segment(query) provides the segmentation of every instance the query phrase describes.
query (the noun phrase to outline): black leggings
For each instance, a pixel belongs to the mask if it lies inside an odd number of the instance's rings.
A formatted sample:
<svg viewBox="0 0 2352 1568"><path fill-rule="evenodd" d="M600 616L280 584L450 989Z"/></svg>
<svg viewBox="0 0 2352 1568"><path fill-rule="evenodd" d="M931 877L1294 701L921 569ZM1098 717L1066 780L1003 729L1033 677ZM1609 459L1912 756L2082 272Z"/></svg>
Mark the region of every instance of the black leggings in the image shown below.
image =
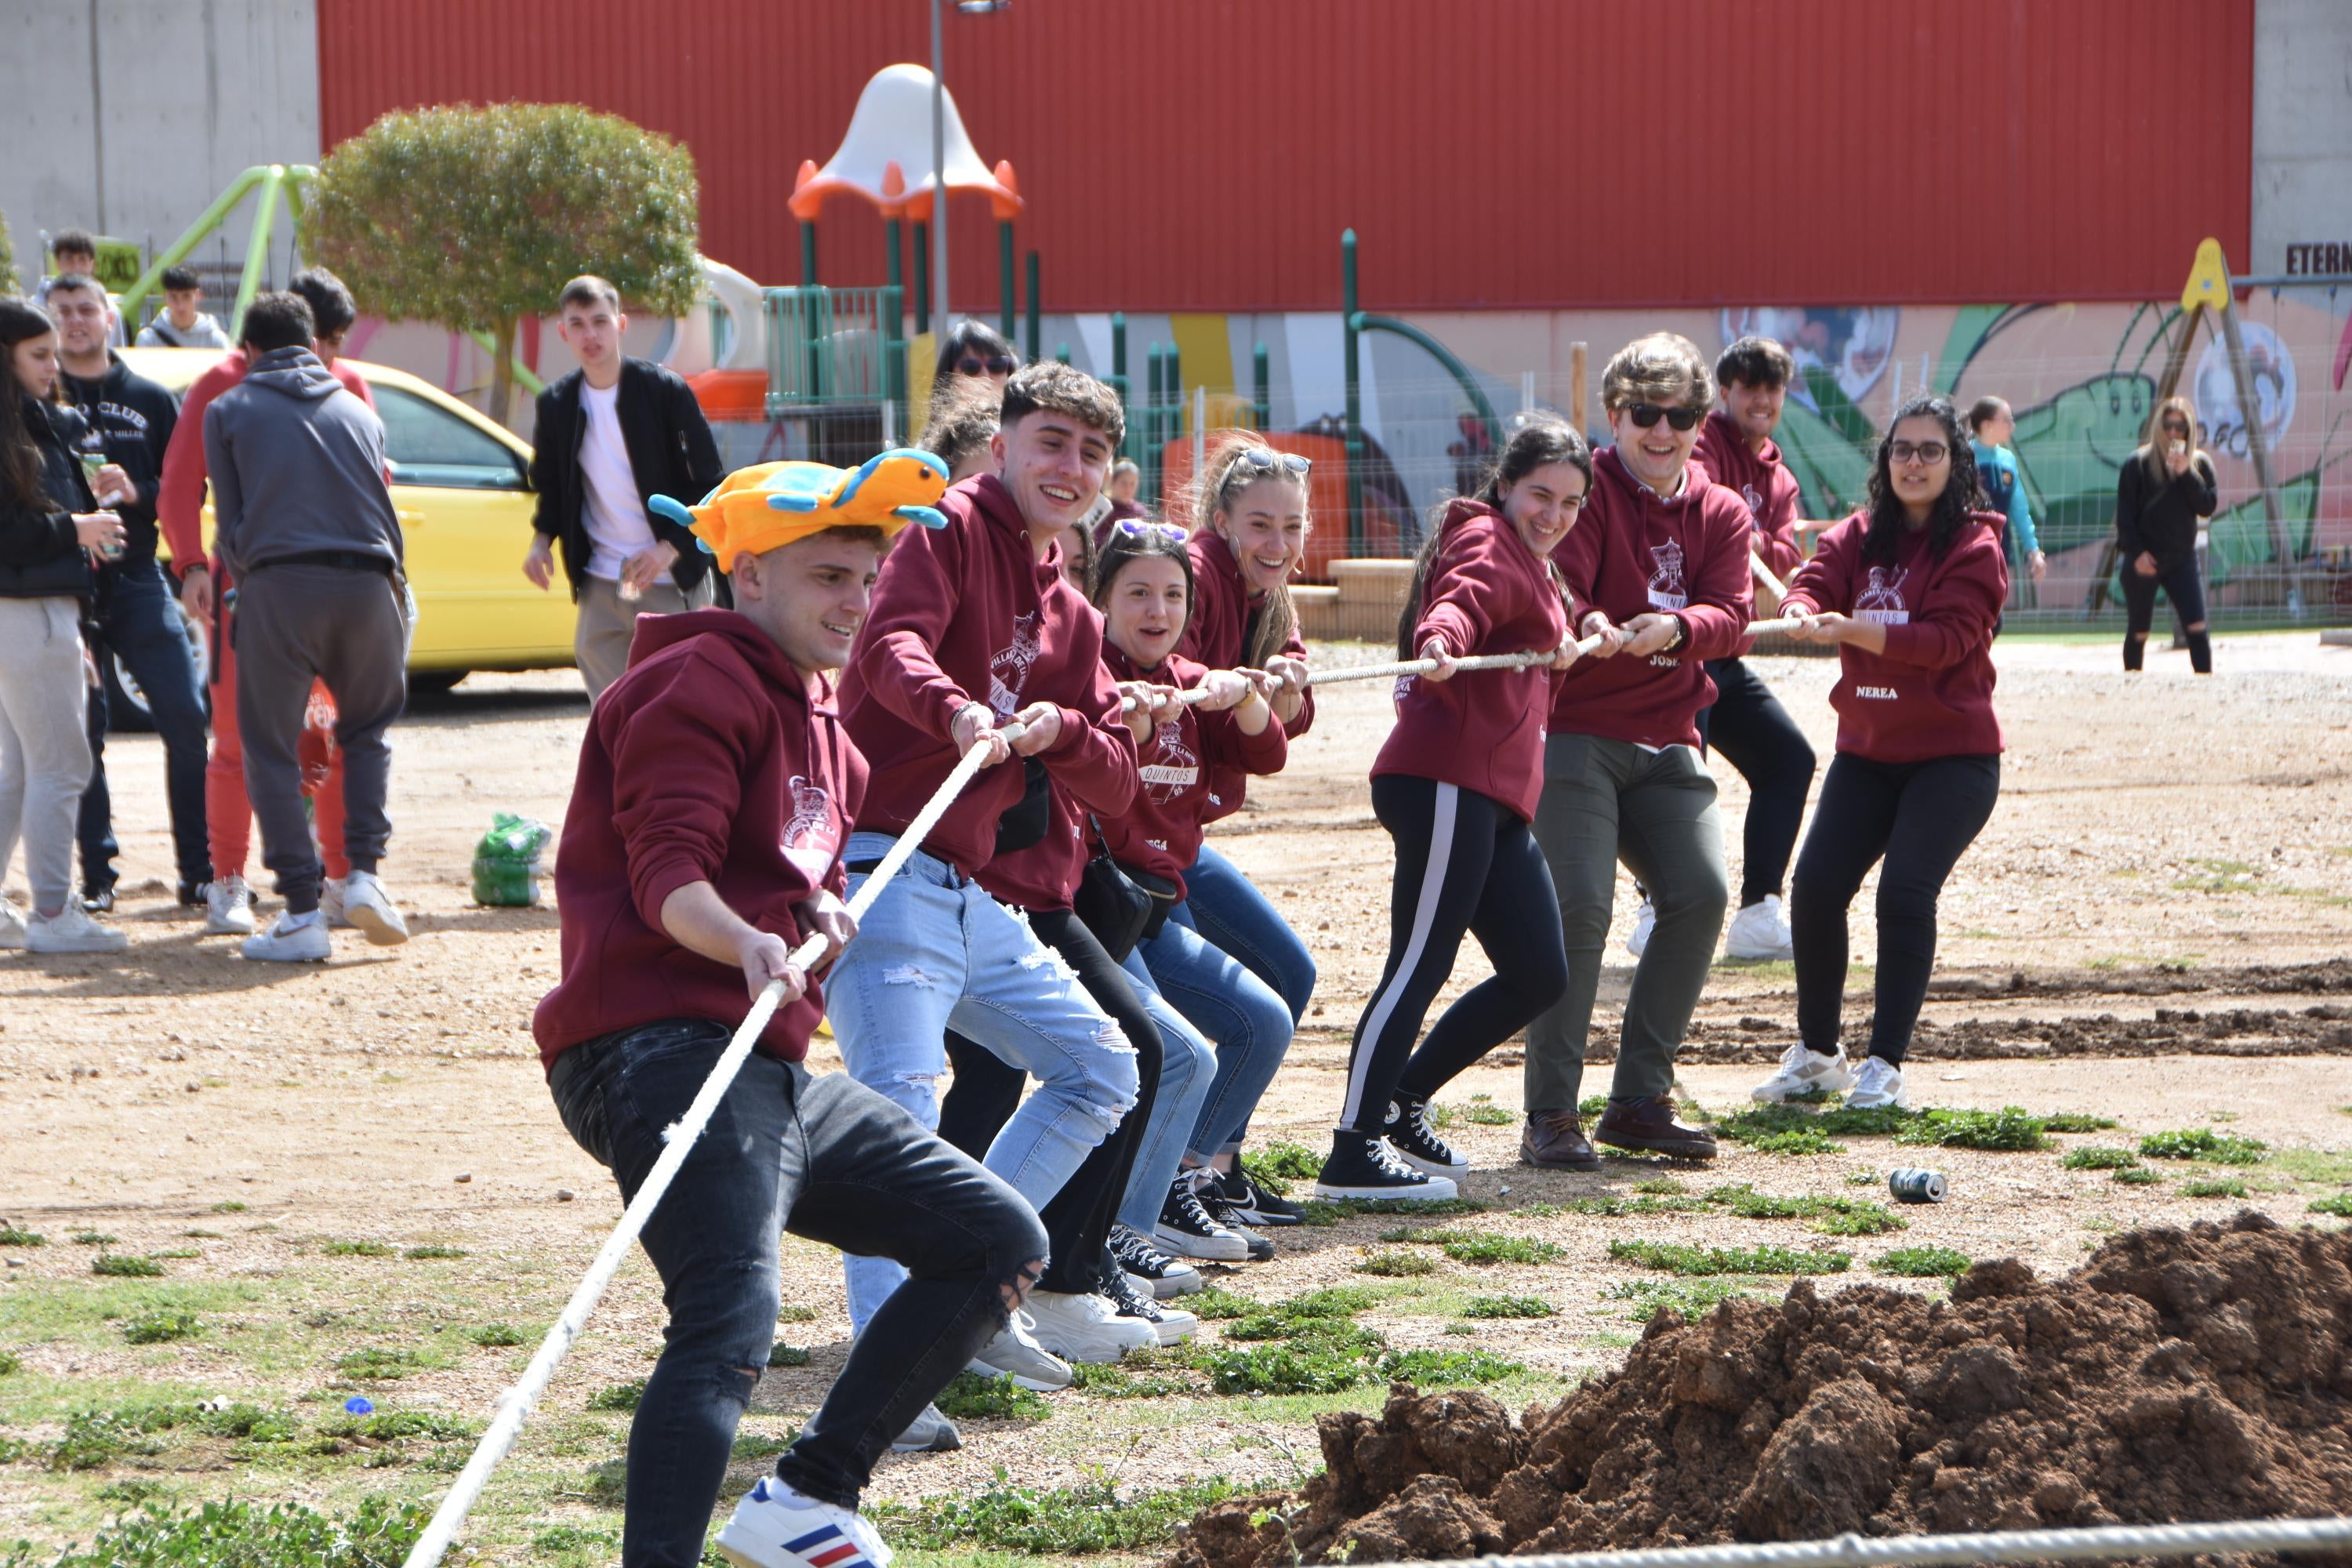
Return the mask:
<svg viewBox="0 0 2352 1568"><path fill-rule="evenodd" d="M1999 795L2000 758L1995 755L1960 755L1894 765L1840 752L1827 770L1813 824L1795 868L1791 909L1800 1035L1807 1047L1825 1055L1838 1050L1848 954L1848 909L1870 867L1885 858L1876 896L1878 953L1870 1054L1900 1065L1924 1001L1934 962L1938 894L1957 862L1989 820Z"/></svg>
<svg viewBox="0 0 2352 1568"><path fill-rule="evenodd" d="M2211 658L2202 584L2199 577L2194 554L2169 564L2161 564L2153 577L2137 573L2134 558L2123 561L2120 576L2128 623L2124 647L2124 662L2126 670L2142 669L2146 640L2153 624L2156 595L2161 586L2182 618L2195 673L2211 673Z"/></svg>
<svg viewBox="0 0 2352 1568"><path fill-rule="evenodd" d="M1557 1002L1567 989L1569 975L1556 892L1528 823L1483 794L1424 778L1390 774L1371 780L1372 807L1396 845L1390 950L1382 975L1356 1028L1340 1126L1374 1135L1381 1132L1388 1105L1399 1089L1426 1099ZM1449 977L1465 932L1475 936L1496 973L1455 1000L1413 1050L1426 1011Z"/></svg>
<svg viewBox="0 0 2352 1568"><path fill-rule="evenodd" d="M1759 676L1738 658L1708 661L1705 667L1717 689L1716 703L1696 715L1703 748L1717 749L1742 775L1751 791L1743 830L1743 859L1739 907L1746 908L1781 891L1797 840L1817 760L1810 742Z"/></svg>
<svg viewBox="0 0 2352 1568"><path fill-rule="evenodd" d="M1072 911L1029 912L1029 924L1039 941L1061 956L1093 999L1119 1026L1138 1055L1138 1098L1116 1131L1098 1144L1059 1192L1038 1210L1051 1246L1038 1289L1081 1295L1099 1291L1101 1258L1110 1226L1129 1184L1134 1159L1150 1118L1161 1072L1163 1042L1125 973ZM944 1039L953 1078L940 1103L939 1136L978 1161L1018 1107L1027 1076L978 1044L950 1030Z"/></svg>

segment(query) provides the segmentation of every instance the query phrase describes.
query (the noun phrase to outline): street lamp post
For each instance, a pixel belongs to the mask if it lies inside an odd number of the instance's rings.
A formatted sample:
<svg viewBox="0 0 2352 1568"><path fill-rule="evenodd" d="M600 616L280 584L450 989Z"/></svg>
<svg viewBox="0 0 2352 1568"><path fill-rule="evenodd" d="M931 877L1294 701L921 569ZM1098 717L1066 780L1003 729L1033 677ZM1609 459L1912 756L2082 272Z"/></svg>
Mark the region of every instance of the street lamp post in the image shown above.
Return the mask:
<svg viewBox="0 0 2352 1568"><path fill-rule="evenodd" d="M944 118L945 109L942 0L930 0L931 65L933 79L931 126L934 183L931 227L932 268L932 315L937 324L934 331L942 337L950 331L948 262L948 194L945 167ZM954 0L958 10L968 14L985 15L1008 8L1012 0Z"/></svg>

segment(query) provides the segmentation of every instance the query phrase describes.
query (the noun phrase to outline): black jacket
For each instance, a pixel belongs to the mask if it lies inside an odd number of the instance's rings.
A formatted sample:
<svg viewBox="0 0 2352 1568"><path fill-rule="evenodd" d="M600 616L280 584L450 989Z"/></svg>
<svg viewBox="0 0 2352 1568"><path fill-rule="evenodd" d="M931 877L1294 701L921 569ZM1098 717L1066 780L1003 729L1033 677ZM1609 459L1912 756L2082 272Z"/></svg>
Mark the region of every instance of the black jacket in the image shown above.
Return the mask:
<svg viewBox="0 0 2352 1568"><path fill-rule="evenodd" d="M178 417L178 401L161 384L133 372L117 355L110 353L110 367L102 377L89 380L61 373L61 387L66 399L79 411L89 426L81 449L101 454L107 461L122 466L137 489L139 500L115 507L125 527L126 544L121 564L134 566L153 560L157 542L156 504L164 455Z"/></svg>
<svg viewBox="0 0 2352 1568"><path fill-rule="evenodd" d="M616 414L642 501L663 494L688 505L697 504L725 477L714 439L693 391L672 371L649 362L625 357L617 387ZM593 548L584 521L584 483L577 458L585 426L580 403L584 373L574 370L539 395L530 481L538 495L535 530L560 542L575 601L583 588ZM703 579L711 561L690 531L654 514L648 503L647 521L656 540L671 544L679 556L669 575L680 589L689 588Z"/></svg>
<svg viewBox="0 0 2352 1568"><path fill-rule="evenodd" d="M72 596L88 603L94 585L88 556L80 546L71 513L95 510L77 453L87 427L73 409L39 402L12 387L8 391L22 399L26 426L40 453L47 507L28 510L11 502L0 503L0 598Z"/></svg>
<svg viewBox="0 0 2352 1568"><path fill-rule="evenodd" d="M2116 544L2125 570L2142 551L2154 555L2161 571L2177 565L2192 556L2199 521L2213 513L2218 501L2216 476L2209 458L2202 453L2194 454L2187 469L2179 476L2151 472L2145 447L2125 460L2119 476L2116 519Z"/></svg>

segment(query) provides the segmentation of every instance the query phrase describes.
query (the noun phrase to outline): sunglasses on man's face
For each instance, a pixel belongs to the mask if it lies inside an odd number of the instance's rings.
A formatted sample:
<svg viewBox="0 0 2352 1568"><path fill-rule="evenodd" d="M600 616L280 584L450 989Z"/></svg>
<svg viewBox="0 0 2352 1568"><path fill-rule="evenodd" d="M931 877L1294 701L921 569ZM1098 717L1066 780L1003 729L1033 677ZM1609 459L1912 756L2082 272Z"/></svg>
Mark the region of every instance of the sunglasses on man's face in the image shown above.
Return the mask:
<svg viewBox="0 0 2352 1568"><path fill-rule="evenodd" d="M956 367L958 374L969 377L976 377L983 374L1010 376L1016 367L1013 358L1003 355L993 355L986 358L968 357L960 360Z"/></svg>
<svg viewBox="0 0 2352 1568"><path fill-rule="evenodd" d="M1265 447L1246 448L1236 456L1234 467L1263 473L1284 471L1295 476L1306 476L1311 471L1312 460L1303 455L1280 452Z"/></svg>
<svg viewBox="0 0 2352 1568"><path fill-rule="evenodd" d="M1644 403L1632 405L1624 410L1636 426L1643 429L1654 428L1662 417L1675 432L1687 432L1696 425L1702 416L1702 410L1685 406L1668 408Z"/></svg>

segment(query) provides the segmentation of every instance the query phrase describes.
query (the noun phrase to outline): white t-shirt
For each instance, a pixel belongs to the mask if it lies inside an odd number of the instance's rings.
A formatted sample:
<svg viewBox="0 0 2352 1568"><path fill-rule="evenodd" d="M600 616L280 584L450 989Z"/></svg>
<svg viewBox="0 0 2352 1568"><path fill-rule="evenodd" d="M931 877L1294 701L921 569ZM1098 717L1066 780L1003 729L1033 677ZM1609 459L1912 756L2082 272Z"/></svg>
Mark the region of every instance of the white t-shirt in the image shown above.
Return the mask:
<svg viewBox="0 0 2352 1568"><path fill-rule="evenodd" d="M587 574L604 581L618 580L625 560L656 543L636 485L616 413L618 384L600 390L583 381L581 403L585 426L579 450L579 464L583 482L583 521L593 546ZM670 576L665 573L657 581L667 584Z"/></svg>

